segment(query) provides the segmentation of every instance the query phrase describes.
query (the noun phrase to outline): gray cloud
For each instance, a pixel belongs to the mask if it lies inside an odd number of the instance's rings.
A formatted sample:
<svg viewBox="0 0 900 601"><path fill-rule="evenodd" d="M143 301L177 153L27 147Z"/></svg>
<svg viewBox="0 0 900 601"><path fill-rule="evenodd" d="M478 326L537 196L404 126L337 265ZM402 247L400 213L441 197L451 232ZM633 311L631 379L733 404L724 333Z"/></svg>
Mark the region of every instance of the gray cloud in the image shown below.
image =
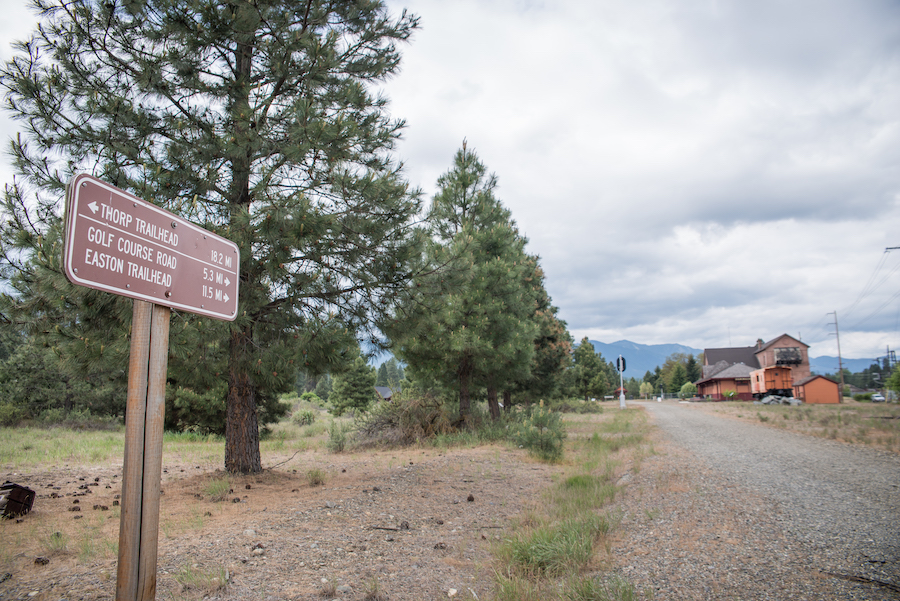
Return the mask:
<svg viewBox="0 0 900 601"><path fill-rule="evenodd" d="M747 344L785 332L803 336L817 354L836 354L828 312L839 310L842 349L847 356L875 356L900 340L900 273L890 271L900 260L892 254L881 272L885 281L855 304L887 246L900 246L900 6L889 0L710 1L689 3L568 0L549 2L521 0L389 0L393 12L407 8L422 17L422 27L405 50L401 73L382 86L393 114L408 123L397 153L411 182L431 196L438 176L447 170L464 137L500 181L498 193L530 240L529 251L541 256L549 290L574 336L610 341L626 338L643 343L679 342L696 347ZM0 26L2 39L21 36L30 17L24 12ZM15 128L0 120L0 135L13 135Z"/></svg>

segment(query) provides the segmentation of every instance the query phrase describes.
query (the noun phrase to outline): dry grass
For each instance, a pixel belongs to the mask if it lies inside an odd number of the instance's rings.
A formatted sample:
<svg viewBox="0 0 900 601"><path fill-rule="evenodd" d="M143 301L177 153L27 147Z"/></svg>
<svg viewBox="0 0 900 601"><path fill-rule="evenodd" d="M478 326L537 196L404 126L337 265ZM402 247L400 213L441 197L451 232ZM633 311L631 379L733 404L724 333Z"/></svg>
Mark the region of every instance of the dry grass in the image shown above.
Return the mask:
<svg viewBox="0 0 900 601"><path fill-rule="evenodd" d="M872 447L900 454L900 405L889 403L862 403L846 399L842 404L806 404L799 406L780 406L758 405L748 402L693 403L691 407L711 412L715 414L807 435Z"/></svg>

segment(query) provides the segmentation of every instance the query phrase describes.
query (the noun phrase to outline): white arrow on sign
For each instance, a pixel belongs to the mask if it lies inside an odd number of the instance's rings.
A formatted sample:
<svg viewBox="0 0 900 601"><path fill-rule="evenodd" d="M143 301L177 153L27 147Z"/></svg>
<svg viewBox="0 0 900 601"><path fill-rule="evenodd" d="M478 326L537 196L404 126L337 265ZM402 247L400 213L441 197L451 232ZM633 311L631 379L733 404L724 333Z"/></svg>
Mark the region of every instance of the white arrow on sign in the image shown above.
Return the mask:
<svg viewBox="0 0 900 601"><path fill-rule="evenodd" d="M230 286L230 280L226 275L225 280L225 284L226 286Z"/></svg>
<svg viewBox="0 0 900 601"><path fill-rule="evenodd" d="M224 301L227 302L229 301L229 298L227 294L222 295L224 296Z"/></svg>
<svg viewBox="0 0 900 601"><path fill-rule="evenodd" d="M97 204L96 201L89 203L88 206L92 211L95 215L99 208Z"/></svg>

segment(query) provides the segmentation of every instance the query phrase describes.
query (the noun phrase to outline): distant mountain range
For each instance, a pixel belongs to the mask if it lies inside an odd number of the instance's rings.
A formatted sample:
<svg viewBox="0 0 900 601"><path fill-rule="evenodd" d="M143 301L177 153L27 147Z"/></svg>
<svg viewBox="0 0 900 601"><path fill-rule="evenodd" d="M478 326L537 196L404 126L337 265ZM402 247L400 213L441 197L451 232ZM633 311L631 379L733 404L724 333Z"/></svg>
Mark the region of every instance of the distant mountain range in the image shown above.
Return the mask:
<svg viewBox="0 0 900 601"><path fill-rule="evenodd" d="M626 377L642 378L646 371L654 371L656 367L664 364L667 357L674 353L687 353L695 355L702 353L702 349L697 349L678 344L668 344L646 345L625 340L621 340L613 343L606 343L590 340L596 352L600 352L606 361L615 363L616 358L621 354L626 360ZM810 365L812 373L825 374L837 373L838 369L838 357L822 356L810 358ZM843 367L853 373L862 372L874 363L875 359L852 359L842 358Z"/></svg>

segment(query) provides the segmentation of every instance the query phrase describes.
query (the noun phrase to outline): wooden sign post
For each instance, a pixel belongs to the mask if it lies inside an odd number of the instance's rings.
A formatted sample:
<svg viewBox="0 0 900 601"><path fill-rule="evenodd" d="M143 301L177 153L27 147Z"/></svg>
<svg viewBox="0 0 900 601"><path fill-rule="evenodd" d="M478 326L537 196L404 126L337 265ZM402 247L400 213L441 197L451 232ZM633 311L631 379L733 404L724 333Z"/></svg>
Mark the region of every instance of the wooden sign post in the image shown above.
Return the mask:
<svg viewBox="0 0 900 601"><path fill-rule="evenodd" d="M134 304L126 415L126 428L116 594L116 601L148 601L155 598L156 582L161 468L170 308L135 299Z"/></svg>
<svg viewBox="0 0 900 601"><path fill-rule="evenodd" d="M126 410L126 427L116 591L116 601L153 601L156 590L160 492L169 329L171 307L219 319L234 320L237 312L239 253L235 244L89 175L78 175L68 183L66 204L64 265L67 276L72 283L134 298Z"/></svg>

